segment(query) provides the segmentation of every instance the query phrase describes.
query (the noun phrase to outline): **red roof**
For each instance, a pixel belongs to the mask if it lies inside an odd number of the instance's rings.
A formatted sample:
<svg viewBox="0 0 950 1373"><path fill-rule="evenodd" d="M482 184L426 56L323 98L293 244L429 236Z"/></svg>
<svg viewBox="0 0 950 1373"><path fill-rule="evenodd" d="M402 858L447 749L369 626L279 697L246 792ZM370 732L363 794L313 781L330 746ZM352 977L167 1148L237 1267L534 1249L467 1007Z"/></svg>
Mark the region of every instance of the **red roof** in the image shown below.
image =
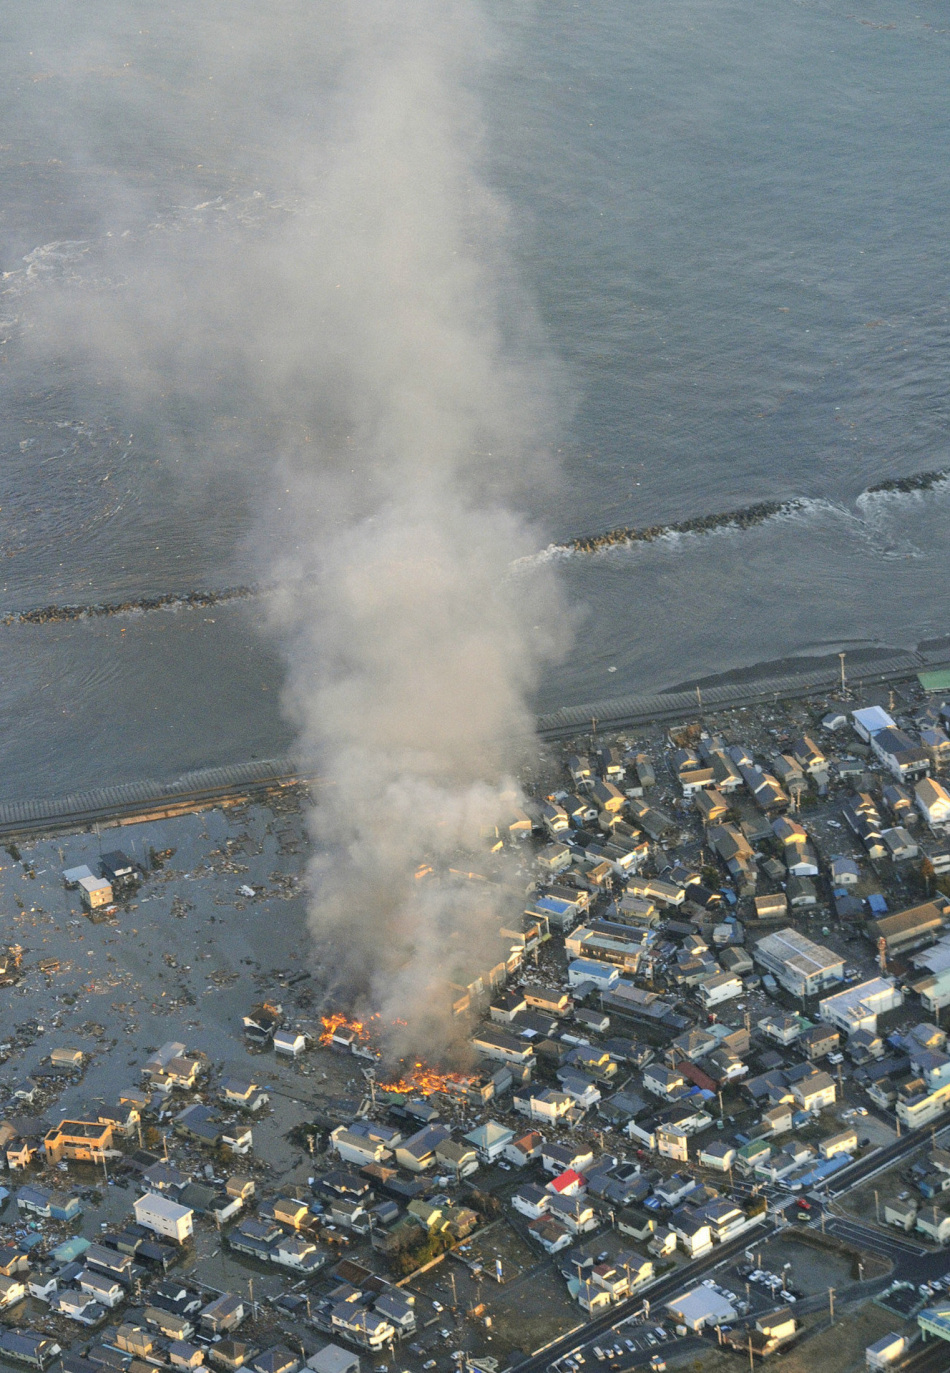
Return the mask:
<svg viewBox="0 0 950 1373"><path fill-rule="evenodd" d="M716 1092L716 1082L689 1060L685 1060L677 1065L677 1070L686 1078L702 1089Z"/></svg>
<svg viewBox="0 0 950 1373"><path fill-rule="evenodd" d="M572 1169L567 1169L550 1183L549 1187L556 1192L560 1193L566 1190L572 1186L582 1186L586 1185L586 1178Z"/></svg>

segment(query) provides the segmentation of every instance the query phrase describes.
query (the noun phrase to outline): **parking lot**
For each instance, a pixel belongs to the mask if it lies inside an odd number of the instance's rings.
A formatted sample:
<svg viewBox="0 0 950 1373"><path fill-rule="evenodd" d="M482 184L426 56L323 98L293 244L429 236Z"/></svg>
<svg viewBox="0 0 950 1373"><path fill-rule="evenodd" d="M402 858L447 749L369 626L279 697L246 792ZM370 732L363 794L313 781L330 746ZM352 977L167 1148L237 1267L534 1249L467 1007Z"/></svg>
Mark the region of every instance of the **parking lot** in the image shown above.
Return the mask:
<svg viewBox="0 0 950 1373"><path fill-rule="evenodd" d="M693 1349L702 1350L703 1342L696 1336L680 1337L669 1321L661 1321L650 1316L629 1318L595 1340L581 1343L551 1366L555 1373L577 1373L595 1369L616 1370L652 1369L659 1373L666 1367L667 1359Z"/></svg>

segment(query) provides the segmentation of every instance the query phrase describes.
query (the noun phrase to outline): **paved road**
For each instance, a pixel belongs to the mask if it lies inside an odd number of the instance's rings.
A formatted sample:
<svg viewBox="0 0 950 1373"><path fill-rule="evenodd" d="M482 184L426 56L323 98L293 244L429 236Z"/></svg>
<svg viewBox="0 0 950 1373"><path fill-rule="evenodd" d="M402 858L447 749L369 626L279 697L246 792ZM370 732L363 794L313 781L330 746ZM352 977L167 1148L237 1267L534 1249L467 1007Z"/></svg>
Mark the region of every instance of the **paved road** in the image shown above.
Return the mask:
<svg viewBox="0 0 950 1373"><path fill-rule="evenodd" d="M835 1215L826 1217L825 1232L837 1236L851 1244L874 1252L883 1254L897 1263L913 1262L931 1256L931 1252L911 1240L889 1235L883 1235L877 1230Z"/></svg>
<svg viewBox="0 0 950 1373"><path fill-rule="evenodd" d="M928 1341L912 1353L906 1361L899 1365L900 1373L945 1373L950 1365L950 1346L944 1340L934 1338Z"/></svg>

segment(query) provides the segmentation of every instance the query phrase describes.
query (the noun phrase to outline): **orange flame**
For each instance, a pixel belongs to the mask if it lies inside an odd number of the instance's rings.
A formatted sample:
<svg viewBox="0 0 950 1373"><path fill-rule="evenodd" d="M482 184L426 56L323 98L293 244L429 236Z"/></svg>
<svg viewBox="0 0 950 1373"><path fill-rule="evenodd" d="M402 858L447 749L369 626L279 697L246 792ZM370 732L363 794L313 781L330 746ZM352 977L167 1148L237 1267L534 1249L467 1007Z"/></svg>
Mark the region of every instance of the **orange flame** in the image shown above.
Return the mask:
<svg viewBox="0 0 950 1373"><path fill-rule="evenodd" d="M363 1023L357 1020L348 1018L345 1014L338 1012L331 1015L321 1017L322 1030L319 1037L319 1043L324 1046L330 1046L336 1031L342 1028L350 1031L359 1040L364 1041L369 1038L369 1034Z"/></svg>
<svg viewBox="0 0 950 1373"><path fill-rule="evenodd" d="M460 1073L439 1071L422 1062L417 1062L404 1071L398 1079L380 1084L382 1090L401 1094L426 1096L441 1092L446 1092L454 1088L464 1088L468 1086L470 1078Z"/></svg>
<svg viewBox="0 0 950 1373"><path fill-rule="evenodd" d="M379 1084L381 1090L400 1094L426 1096L455 1089L467 1087L471 1079L463 1074L451 1072L442 1072L421 1061L417 1061L405 1069L397 1079ZM380 1016L377 1012L370 1015L368 1024L337 1012L321 1017L322 1030L319 1036L319 1043L325 1047L330 1046L336 1032L342 1029L350 1032L359 1043L371 1046ZM404 1027L408 1022L397 1018L393 1023Z"/></svg>

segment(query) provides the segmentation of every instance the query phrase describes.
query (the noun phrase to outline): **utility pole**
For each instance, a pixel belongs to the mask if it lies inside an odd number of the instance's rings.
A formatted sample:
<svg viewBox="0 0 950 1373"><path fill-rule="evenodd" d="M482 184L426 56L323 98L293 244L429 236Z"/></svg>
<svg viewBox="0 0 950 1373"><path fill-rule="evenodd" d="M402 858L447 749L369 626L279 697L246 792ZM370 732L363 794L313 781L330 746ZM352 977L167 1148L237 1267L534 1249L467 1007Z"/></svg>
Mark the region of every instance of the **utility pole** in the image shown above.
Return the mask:
<svg viewBox="0 0 950 1373"><path fill-rule="evenodd" d="M698 684L696 687L696 693L699 711L702 712L702 699L701 690Z"/></svg>
<svg viewBox="0 0 950 1373"><path fill-rule="evenodd" d="M875 1200L875 1209L877 1222L880 1223L879 1194L877 1188L873 1192Z"/></svg>
<svg viewBox="0 0 950 1373"><path fill-rule="evenodd" d="M457 1296L455 1276L454 1272L450 1272L449 1276L452 1289L453 1303L453 1310L457 1309Z"/></svg>
<svg viewBox="0 0 950 1373"><path fill-rule="evenodd" d="M830 1322L833 1326L834 1320L834 1293L835 1289L832 1287L828 1287Z"/></svg>
<svg viewBox="0 0 950 1373"><path fill-rule="evenodd" d="M750 1373L754 1373L754 1363L751 1331L748 1332L748 1345L749 1361Z"/></svg>
<svg viewBox="0 0 950 1373"><path fill-rule="evenodd" d="M847 692L845 666L845 661L846 655L843 651L838 653L840 664L840 674L841 694L842 700L847 699Z"/></svg>

